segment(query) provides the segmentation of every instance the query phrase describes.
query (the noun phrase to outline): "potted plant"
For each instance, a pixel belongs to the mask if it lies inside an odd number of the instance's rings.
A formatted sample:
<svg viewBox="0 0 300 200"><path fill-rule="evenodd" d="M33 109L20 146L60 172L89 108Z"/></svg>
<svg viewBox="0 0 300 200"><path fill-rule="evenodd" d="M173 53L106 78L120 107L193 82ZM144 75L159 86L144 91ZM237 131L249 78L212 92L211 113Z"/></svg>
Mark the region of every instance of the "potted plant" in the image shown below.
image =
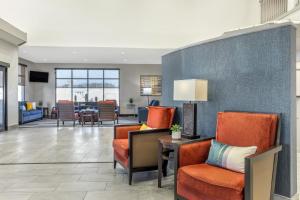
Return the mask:
<svg viewBox="0 0 300 200"><path fill-rule="evenodd" d="M134 101L133 98L129 98L129 104L133 104Z"/></svg>
<svg viewBox="0 0 300 200"><path fill-rule="evenodd" d="M172 131L172 139L181 139L181 132L182 128L179 124L176 124L172 125L172 126L170 130Z"/></svg>

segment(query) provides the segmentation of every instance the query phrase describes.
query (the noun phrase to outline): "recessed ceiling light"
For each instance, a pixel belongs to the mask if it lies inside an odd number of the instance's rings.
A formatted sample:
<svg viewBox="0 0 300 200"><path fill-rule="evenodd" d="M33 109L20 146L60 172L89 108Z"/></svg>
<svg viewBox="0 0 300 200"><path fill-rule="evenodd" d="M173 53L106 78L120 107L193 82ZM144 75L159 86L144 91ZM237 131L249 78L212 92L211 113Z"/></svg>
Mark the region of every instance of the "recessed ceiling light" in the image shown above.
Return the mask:
<svg viewBox="0 0 300 200"><path fill-rule="evenodd" d="M86 62L89 60L86 58L83 59L85 63Z"/></svg>
<svg viewBox="0 0 300 200"><path fill-rule="evenodd" d="M123 51L120 53L123 55L125 55L125 52Z"/></svg>
<svg viewBox="0 0 300 200"><path fill-rule="evenodd" d="M45 58L42 60L45 62L47 62L47 59Z"/></svg>
<svg viewBox="0 0 300 200"><path fill-rule="evenodd" d="M127 62L129 60L125 58L125 59L122 60L125 62Z"/></svg>

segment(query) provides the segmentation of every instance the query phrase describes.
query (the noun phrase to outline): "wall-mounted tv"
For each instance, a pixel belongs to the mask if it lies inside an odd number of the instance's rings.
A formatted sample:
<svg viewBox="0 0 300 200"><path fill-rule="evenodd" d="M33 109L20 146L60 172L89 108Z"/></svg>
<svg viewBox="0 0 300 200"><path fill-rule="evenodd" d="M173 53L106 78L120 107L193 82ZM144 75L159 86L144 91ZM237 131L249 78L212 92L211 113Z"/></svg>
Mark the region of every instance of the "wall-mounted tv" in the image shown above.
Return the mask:
<svg viewBox="0 0 300 200"><path fill-rule="evenodd" d="M30 76L29 78L30 82L41 82L48 83L48 81L49 73L45 72L31 71L30 72Z"/></svg>

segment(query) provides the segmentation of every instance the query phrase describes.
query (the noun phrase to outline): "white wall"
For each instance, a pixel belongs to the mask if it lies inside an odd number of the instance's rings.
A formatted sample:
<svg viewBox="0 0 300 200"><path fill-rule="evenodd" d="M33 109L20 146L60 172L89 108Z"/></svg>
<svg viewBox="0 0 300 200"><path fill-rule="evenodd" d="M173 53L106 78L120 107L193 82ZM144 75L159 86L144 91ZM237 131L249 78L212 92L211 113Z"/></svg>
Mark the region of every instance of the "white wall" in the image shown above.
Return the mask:
<svg viewBox="0 0 300 200"><path fill-rule="evenodd" d="M296 115L297 124L295 125L297 125L296 129L297 127L297 152L300 153L300 97L297 97L296 100L296 106L297 110ZM297 70L300 70L300 62L297 62L296 67Z"/></svg>
<svg viewBox="0 0 300 200"><path fill-rule="evenodd" d="M121 114L132 114L133 110L127 109L127 105L130 98L134 98L134 103L138 106L143 106L147 105L147 97L140 97L140 75L161 75L161 65L131 65L109 64L40 64L28 63L28 71L31 70L49 72L49 83L27 83L26 92L26 100L33 101L43 101L44 106L49 106L51 107L55 105L55 68L85 68L83 67L92 68L120 68L120 104ZM160 100L160 97L152 97L159 100Z"/></svg>
<svg viewBox="0 0 300 200"><path fill-rule="evenodd" d="M8 67L8 72L7 76L8 80L8 93L7 91L8 97L7 96L8 106L8 126L18 125L18 72L18 47L15 46L1 40L0 41L0 61L11 64L10 65L9 69Z"/></svg>

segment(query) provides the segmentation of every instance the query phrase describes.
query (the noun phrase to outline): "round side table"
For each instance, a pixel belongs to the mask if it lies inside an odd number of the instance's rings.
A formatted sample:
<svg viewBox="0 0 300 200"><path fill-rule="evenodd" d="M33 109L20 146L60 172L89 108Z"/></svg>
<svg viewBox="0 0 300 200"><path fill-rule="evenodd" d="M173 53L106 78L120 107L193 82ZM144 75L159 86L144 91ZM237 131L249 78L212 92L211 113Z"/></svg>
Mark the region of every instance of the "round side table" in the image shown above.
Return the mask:
<svg viewBox="0 0 300 200"><path fill-rule="evenodd" d="M158 187L161 188L161 186L162 174L164 177L167 176L167 165L169 160L171 160L170 156L168 155L172 152L174 152L174 150L177 146L191 140L183 138L176 140L172 139L171 135L166 135L168 136L163 136L158 139L159 146L158 155Z"/></svg>

